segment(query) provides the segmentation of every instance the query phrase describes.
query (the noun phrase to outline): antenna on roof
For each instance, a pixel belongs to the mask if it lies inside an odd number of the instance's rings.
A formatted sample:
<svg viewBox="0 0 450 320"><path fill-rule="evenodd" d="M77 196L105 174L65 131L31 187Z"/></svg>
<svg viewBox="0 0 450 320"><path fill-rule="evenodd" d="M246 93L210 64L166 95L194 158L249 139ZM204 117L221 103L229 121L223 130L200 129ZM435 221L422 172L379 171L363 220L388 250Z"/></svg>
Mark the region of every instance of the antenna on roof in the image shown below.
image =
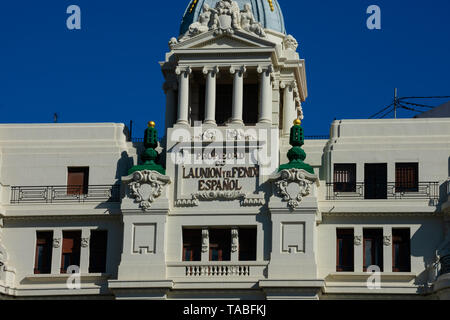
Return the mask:
<svg viewBox="0 0 450 320"><path fill-rule="evenodd" d="M58 123L58 114L56 113L54 113L54 123Z"/></svg>
<svg viewBox="0 0 450 320"><path fill-rule="evenodd" d="M424 104L415 103L407 100L412 99L445 99L450 98L450 96L441 96L419 97L398 97L398 90L399 89L395 88L394 93L394 101L389 105L384 108L378 112L369 117L370 120L376 118L380 119L384 118L392 112L394 113L394 118L397 119L398 109L402 109L416 112L421 113L428 110L435 108L436 107ZM425 108L427 109L418 109L415 107Z"/></svg>

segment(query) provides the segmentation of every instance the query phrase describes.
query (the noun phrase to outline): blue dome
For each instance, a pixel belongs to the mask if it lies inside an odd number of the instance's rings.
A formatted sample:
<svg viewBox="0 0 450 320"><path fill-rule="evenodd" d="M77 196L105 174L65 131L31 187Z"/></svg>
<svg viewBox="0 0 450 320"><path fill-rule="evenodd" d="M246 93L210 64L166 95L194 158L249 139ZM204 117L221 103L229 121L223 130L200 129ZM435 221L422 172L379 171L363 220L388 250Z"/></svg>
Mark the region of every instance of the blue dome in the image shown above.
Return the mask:
<svg viewBox="0 0 450 320"><path fill-rule="evenodd" d="M286 34L283 15L277 0L272 0L272 9L269 0L233 0L237 2L241 10L243 10L246 3L251 3L253 14L256 20L261 23L263 27L269 29ZM183 17L180 29L180 34L182 35L186 33L192 23L198 21L199 16L205 3L214 8L218 0L191 0Z"/></svg>

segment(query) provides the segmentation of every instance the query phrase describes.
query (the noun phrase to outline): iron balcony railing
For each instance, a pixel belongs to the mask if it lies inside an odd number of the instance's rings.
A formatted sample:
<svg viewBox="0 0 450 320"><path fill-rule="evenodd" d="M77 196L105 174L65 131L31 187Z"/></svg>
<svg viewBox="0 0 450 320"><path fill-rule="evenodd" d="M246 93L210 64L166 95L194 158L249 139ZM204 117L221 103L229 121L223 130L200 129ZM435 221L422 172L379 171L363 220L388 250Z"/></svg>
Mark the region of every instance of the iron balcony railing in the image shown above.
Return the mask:
<svg viewBox="0 0 450 320"><path fill-rule="evenodd" d="M420 182L412 186L405 187L401 186L394 182L392 183L370 184L362 182L358 183L327 183L327 200L374 200L378 199L395 200L410 199L427 200L431 200L437 203L439 199L439 182Z"/></svg>
<svg viewBox="0 0 450 320"><path fill-rule="evenodd" d="M120 185L90 185L88 186L15 186L11 187L11 204L15 205L28 203L33 204L78 203L107 202L120 202Z"/></svg>

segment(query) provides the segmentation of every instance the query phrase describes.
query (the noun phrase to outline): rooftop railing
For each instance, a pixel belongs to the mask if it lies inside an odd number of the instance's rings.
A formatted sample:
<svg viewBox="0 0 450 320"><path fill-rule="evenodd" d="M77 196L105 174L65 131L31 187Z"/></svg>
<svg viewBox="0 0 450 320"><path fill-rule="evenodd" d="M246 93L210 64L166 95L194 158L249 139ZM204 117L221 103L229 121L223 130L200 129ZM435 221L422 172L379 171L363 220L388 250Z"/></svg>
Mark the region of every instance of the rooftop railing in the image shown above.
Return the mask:
<svg viewBox="0 0 450 320"><path fill-rule="evenodd" d="M88 186L15 186L11 187L11 204L15 205L20 204L48 204L81 203L104 202L120 202L120 185L90 185Z"/></svg>
<svg viewBox="0 0 450 320"><path fill-rule="evenodd" d="M412 186L400 186L394 182L389 183L371 184L360 182L358 183L327 183L327 200L378 200L382 199L389 200L402 200L409 199L428 200L439 201L439 182L420 182Z"/></svg>

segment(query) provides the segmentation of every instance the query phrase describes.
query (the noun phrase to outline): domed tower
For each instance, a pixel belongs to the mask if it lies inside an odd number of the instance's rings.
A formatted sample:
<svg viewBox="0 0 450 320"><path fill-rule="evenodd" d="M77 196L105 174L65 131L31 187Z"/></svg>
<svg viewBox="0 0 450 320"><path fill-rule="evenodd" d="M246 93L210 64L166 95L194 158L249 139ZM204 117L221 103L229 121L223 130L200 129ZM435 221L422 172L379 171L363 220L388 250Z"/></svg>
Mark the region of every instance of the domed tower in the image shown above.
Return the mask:
<svg viewBox="0 0 450 320"><path fill-rule="evenodd" d="M169 43L170 50L161 66L166 81L164 87L167 97L166 122L167 129L177 125L191 127L200 122L205 126L247 126L263 125L280 129L280 136L287 141L292 121L298 117L303 118L301 103L307 96L305 64L296 52L298 45L294 37L286 33L283 15L277 0L191 0L182 19L179 36L171 39Z"/></svg>

